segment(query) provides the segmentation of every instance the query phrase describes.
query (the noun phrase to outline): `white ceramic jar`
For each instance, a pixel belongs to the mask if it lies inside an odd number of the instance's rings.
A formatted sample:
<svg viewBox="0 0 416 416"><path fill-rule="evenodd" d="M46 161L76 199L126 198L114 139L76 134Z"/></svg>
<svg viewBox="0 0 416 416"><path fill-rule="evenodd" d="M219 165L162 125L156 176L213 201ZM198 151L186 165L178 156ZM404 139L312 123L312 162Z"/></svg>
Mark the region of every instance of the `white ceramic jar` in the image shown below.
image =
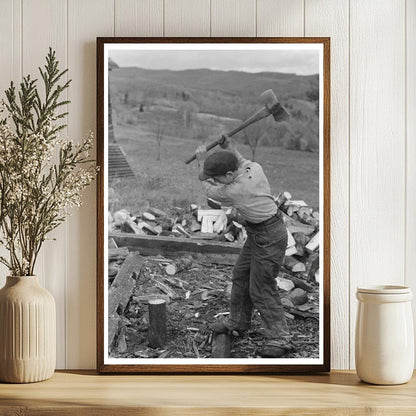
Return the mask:
<svg viewBox="0 0 416 416"><path fill-rule="evenodd" d="M411 379L414 367L414 334L411 302L413 295L410 288L403 286L390 286L374 286L366 288L358 288L356 295L359 302L356 328L355 351L355 361L357 374L362 381L374 384L389 385L406 383Z"/></svg>

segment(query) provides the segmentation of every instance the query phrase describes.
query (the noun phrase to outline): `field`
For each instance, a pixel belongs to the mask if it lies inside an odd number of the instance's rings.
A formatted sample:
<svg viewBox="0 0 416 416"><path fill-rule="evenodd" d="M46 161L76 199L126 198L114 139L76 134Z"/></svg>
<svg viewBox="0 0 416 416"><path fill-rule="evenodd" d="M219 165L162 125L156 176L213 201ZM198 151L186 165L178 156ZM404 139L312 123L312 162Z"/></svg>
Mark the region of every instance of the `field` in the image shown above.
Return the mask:
<svg viewBox="0 0 416 416"><path fill-rule="evenodd" d="M198 176L198 167L196 162L186 166L184 160L194 152L197 143L191 140L181 139L169 136L161 142L160 160L157 160L157 147L156 140L151 134L143 135L137 135L138 128L133 126L115 126L115 134L126 155L128 161L137 179L136 184L129 181L120 181L113 184L113 188L119 200L120 205L131 211L143 208L149 205L166 210L173 206L188 207L190 203L205 204L205 199ZM262 166L269 180L273 194L277 195L280 191L289 191L295 199L304 199L311 207L318 207L319 199L318 164L318 153L313 153L289 150L279 147L260 147L257 152L257 160ZM250 150L248 145L237 145L239 150L245 157L250 158Z"/></svg>
<svg viewBox="0 0 416 416"><path fill-rule="evenodd" d="M120 180L110 184L121 207L132 211L141 210L150 205L167 211L176 206L188 208L191 203L204 204L205 200L199 180L197 162L187 165L183 161L193 154L196 147L201 143L208 143L222 132L230 131L261 106L256 100L261 92L268 88L279 91L279 96L292 115L288 123L277 123L270 117L249 127L234 137L238 150L247 158L253 160L253 143L259 142L255 148L255 161L261 164L268 178L274 195L282 191L289 191L294 199L304 200L310 207L319 208L319 155L317 151L317 116L312 92L316 91L316 76L302 77L291 74L250 74L242 72L233 72L198 70L194 71L146 71L135 68L120 68L112 71L110 88L115 139L121 146L138 181L126 181ZM310 151L293 150L303 148Z"/></svg>

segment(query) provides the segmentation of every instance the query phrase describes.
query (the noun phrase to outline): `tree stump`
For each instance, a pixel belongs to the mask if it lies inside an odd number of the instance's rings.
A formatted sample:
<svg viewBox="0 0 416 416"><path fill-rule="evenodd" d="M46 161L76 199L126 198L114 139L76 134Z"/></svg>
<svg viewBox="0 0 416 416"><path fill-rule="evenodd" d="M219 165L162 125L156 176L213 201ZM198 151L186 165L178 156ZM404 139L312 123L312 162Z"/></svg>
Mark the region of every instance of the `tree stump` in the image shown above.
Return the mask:
<svg viewBox="0 0 416 416"><path fill-rule="evenodd" d="M167 334L166 323L166 301L163 299L156 299L154 300L149 300L149 334L148 332L149 347L154 348L159 348L163 347L166 343Z"/></svg>

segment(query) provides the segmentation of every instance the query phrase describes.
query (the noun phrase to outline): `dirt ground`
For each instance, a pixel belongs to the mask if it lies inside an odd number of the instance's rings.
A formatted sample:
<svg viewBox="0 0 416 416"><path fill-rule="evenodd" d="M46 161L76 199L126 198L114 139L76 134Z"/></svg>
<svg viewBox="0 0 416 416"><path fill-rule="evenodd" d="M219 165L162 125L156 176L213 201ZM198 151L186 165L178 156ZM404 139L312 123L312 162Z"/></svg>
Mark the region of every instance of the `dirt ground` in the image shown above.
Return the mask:
<svg viewBox="0 0 416 416"><path fill-rule="evenodd" d="M231 289L231 276L232 266L213 264L192 263L190 268L173 276L166 274L165 267L171 260L159 256L155 257L147 257L136 282L133 294L124 312L122 326L118 336L109 351L110 357L137 358L211 358L212 332L209 327L219 314L227 314L229 310L229 301ZM310 313L308 317L293 315L293 309L288 308L286 315L296 352L289 353L285 358L317 358L319 354L319 314ZM153 349L148 347L148 329L149 325L148 300L151 296L167 298L167 345L161 349ZM255 310L252 321L252 328L245 337L233 338L232 358L250 358L257 357L257 351L261 346L264 339L261 334L261 322L259 314ZM319 296L318 283L309 282L314 288L308 295L311 310L317 311ZM158 288L163 285L174 291L173 300L168 297L165 290ZM283 289L280 295L285 296ZM113 268L118 266L113 263Z"/></svg>

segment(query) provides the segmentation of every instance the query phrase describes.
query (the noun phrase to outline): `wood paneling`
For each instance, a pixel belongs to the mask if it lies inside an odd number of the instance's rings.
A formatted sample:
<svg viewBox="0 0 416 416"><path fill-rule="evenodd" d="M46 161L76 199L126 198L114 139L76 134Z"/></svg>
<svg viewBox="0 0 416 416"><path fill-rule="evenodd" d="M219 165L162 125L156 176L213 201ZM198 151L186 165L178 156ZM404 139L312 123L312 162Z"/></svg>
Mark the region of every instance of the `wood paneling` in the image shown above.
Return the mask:
<svg viewBox="0 0 416 416"><path fill-rule="evenodd" d="M349 269L349 151L349 65L348 4L342 0L308 0L305 6L305 36L331 36L331 188L331 318L331 368L349 368Z"/></svg>
<svg viewBox="0 0 416 416"><path fill-rule="evenodd" d="M350 33L350 124L350 291L351 301L350 366L354 368L354 339L356 312L355 290L357 286L388 283L393 284L404 284L405 240L404 236L405 224L405 117L404 109L405 97L405 40L404 33L405 11L405 1L385 1L371 0L365 1L351 0Z"/></svg>
<svg viewBox="0 0 416 416"><path fill-rule="evenodd" d="M190 37L197 36L201 37L206 36L210 36L210 0L170 0L164 2L164 36L170 37L168 36Z"/></svg>
<svg viewBox="0 0 416 416"><path fill-rule="evenodd" d="M38 67L45 65L45 58L50 47L56 51L56 56L60 63L61 71L67 67L67 8L66 0L39 0L35 2L28 0L23 0L22 7L22 37L23 75L31 74L35 78L40 78ZM48 239L42 247L35 272L39 277L41 285L45 287L53 294L56 303L57 317L57 368L64 368L66 360L66 295L65 290L68 270L67 266L68 256L68 225L65 223L48 235ZM68 133L66 128L60 133L63 137ZM61 97L66 98L66 93ZM39 80L39 86L43 85Z"/></svg>
<svg viewBox="0 0 416 416"><path fill-rule="evenodd" d="M163 26L164 22L163 15L163 0L115 0L115 36L156 36L154 37L163 36Z"/></svg>
<svg viewBox="0 0 416 416"><path fill-rule="evenodd" d="M304 0L293 0L289 2L285 0L257 0L257 36L262 37L286 37L293 36L297 37L305 35L304 30Z"/></svg>
<svg viewBox="0 0 416 416"><path fill-rule="evenodd" d="M55 49L62 68L69 66L69 77L73 79L69 94L69 128L62 134L79 141L90 129L95 130L95 37L102 36L331 36L332 76L331 136L332 228L332 363L335 368L354 367L354 329L356 310L355 290L358 285L387 282L416 286L416 221L413 213L416 208L416 124L415 120L416 106L416 0L351 1L334 0L168 0L1 0L0 31L0 92L7 87L11 79L19 81L22 74L31 73L38 77L37 68L42 65L49 46ZM53 234L57 241L46 242L36 271L45 285L55 295L58 315L58 368L95 367L95 185L85 192L84 206Z"/></svg>
<svg viewBox="0 0 416 416"><path fill-rule="evenodd" d="M256 36L256 17L257 13L255 0L211 0L211 36L216 37L252 37Z"/></svg>
<svg viewBox="0 0 416 416"><path fill-rule="evenodd" d="M71 249L68 253L67 308L67 368L95 368L95 362L96 330L95 332L96 293L96 189L95 183L84 191L83 206L68 219L68 244ZM91 131L95 131L96 118L96 36L112 36L114 32L114 5L113 0L68 0L68 20L69 24L68 41L68 60L72 82L69 94L70 103L69 108L69 135L77 143Z"/></svg>
<svg viewBox="0 0 416 416"><path fill-rule="evenodd" d="M406 258L405 262L406 272L406 277L405 284L411 287L416 292L416 185L416 0L408 0L406 3L407 7L406 14L407 18L406 48L407 63L406 72L406 90L407 94L406 99L406 126L407 158L406 162L407 174L406 193L407 197L406 214L406 228L405 232L406 240ZM416 299L414 296L413 305L414 319L416 323Z"/></svg>
<svg viewBox="0 0 416 416"><path fill-rule="evenodd" d="M0 100L5 99L4 91L9 87L12 80L17 86L21 79L22 67L21 44L21 0L2 0L1 4L0 23ZM8 268L0 263L0 288L7 282L5 278L8 274ZM0 255L8 258L7 252L2 246L0 249Z"/></svg>

